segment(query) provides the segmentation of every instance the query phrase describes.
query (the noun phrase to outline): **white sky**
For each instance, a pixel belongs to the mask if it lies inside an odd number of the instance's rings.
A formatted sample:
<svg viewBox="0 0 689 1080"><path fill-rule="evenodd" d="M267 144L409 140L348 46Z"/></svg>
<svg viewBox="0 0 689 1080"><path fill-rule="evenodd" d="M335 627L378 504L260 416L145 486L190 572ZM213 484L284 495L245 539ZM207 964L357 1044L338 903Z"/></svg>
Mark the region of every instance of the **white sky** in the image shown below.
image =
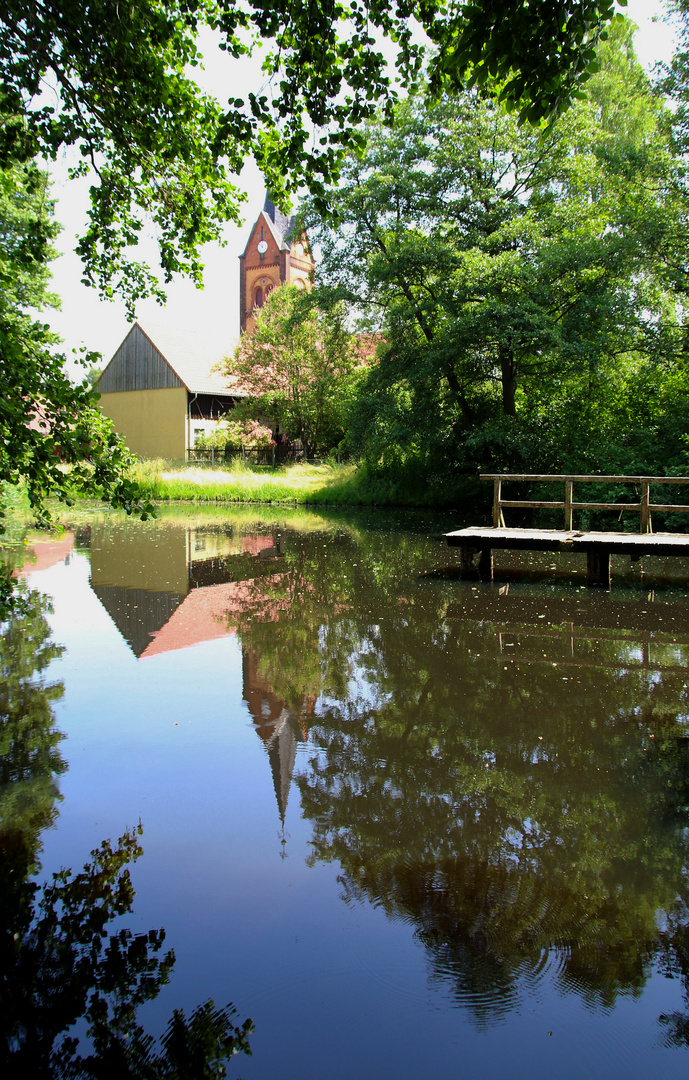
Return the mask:
<svg viewBox="0 0 689 1080"><path fill-rule="evenodd" d="M174 280L167 289L167 304L163 308L152 300L141 302L137 309L137 317L179 328L195 328L226 343L228 353L238 335L239 317L239 256L244 250L249 228L262 208L265 190L261 175L253 161L247 161L237 182L249 195L243 210L244 226L227 226L224 233L227 246L207 245L203 251L205 266L203 291L182 279ZM62 309L58 312L46 311L44 317L64 340L66 351L83 345L102 354L104 362L108 361L129 329L130 324L121 301L100 301L96 291L81 284L81 262L74 252L77 237L83 228L88 204L88 180L73 181L66 178L67 158L52 167L53 195L57 200L56 215L64 229L57 241L62 255L53 265L53 289L62 299ZM642 64L650 68L656 61L669 58L672 52L672 33L667 25L657 20L662 17L665 7L661 0L629 0L626 12L640 28L634 43ZM248 88L260 81L260 60L233 60L225 54L215 50L207 53L204 87L222 100L245 95ZM150 242L146 256L150 263L155 257L155 245Z"/></svg>

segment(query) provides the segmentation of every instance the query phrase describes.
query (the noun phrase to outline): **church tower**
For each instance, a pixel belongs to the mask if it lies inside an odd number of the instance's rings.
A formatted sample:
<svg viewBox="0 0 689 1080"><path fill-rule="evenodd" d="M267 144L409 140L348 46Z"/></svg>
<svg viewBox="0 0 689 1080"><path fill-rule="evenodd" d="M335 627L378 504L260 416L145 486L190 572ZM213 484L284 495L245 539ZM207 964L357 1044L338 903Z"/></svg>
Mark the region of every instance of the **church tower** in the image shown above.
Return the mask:
<svg viewBox="0 0 689 1080"><path fill-rule="evenodd" d="M270 291L278 285L289 284L306 289L310 288L314 264L305 235L294 236L295 218L283 215L266 194L264 207L252 228L244 253L240 257L240 332L253 329L254 323L254 310L261 307Z"/></svg>

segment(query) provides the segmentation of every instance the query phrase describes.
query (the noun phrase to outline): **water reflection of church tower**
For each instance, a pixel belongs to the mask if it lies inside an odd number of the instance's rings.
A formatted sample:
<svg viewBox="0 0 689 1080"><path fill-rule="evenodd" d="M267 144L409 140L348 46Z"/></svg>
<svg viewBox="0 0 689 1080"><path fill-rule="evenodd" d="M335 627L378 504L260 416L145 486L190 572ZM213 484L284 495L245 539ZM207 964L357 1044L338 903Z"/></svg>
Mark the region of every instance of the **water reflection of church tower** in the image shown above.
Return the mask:
<svg viewBox="0 0 689 1080"><path fill-rule="evenodd" d="M281 821L284 825L298 742L305 742L308 734L308 716L313 710L313 702L304 702L304 708L296 712L274 693L272 687L259 673L260 658L256 653L243 649L242 667L243 671L243 696L248 706L256 730L264 744L270 763L275 793Z"/></svg>

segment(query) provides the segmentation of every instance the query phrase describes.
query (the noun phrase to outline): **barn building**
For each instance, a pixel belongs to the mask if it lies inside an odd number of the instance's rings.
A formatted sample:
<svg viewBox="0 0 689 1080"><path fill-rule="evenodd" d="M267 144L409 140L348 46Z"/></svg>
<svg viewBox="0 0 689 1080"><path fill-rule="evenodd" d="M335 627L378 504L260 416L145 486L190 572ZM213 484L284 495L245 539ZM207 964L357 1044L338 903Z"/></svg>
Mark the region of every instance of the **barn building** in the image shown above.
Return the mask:
<svg viewBox="0 0 689 1080"><path fill-rule="evenodd" d="M157 457L181 460L197 438L224 418L242 395L236 387L236 382L214 370L227 351L219 343L209 342L195 332L136 322L95 384L100 397L99 405L132 452L144 458Z"/></svg>

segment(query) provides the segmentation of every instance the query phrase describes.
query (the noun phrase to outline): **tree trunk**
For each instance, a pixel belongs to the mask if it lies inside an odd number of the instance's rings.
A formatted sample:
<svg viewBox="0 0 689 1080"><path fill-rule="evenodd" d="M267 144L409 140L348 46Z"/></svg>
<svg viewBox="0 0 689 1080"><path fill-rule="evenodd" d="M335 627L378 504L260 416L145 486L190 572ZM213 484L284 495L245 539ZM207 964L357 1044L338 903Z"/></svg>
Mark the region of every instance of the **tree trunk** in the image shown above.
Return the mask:
<svg viewBox="0 0 689 1080"><path fill-rule="evenodd" d="M511 345L501 345L499 351L501 375L503 415L516 417L516 372L513 349Z"/></svg>
<svg viewBox="0 0 689 1080"><path fill-rule="evenodd" d="M455 396L465 423L470 427L474 425L474 415L472 410L467 401L456 374L451 367L446 372L446 376L449 388Z"/></svg>

